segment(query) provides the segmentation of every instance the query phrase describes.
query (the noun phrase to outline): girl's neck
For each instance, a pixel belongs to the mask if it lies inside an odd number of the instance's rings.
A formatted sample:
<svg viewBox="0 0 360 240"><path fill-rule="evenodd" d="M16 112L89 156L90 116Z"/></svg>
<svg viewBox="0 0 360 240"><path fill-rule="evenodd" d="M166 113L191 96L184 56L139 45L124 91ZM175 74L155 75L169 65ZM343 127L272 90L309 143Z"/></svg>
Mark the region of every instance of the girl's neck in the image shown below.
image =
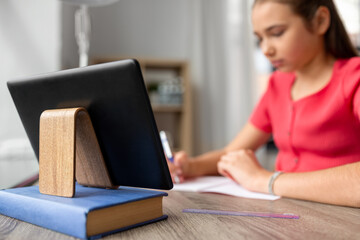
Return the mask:
<svg viewBox="0 0 360 240"><path fill-rule="evenodd" d="M326 86L330 81L332 75L333 65L336 60L333 56L325 55L319 55L301 69L296 72L296 79L292 86L291 92L292 100L296 101L297 100L313 94L317 92Z"/></svg>
<svg viewBox="0 0 360 240"><path fill-rule="evenodd" d="M323 77L331 76L333 65L336 60L334 57L324 52L324 53L318 55L303 67L300 69L296 71L296 77L297 81L306 82L311 82L313 83L317 81L321 81Z"/></svg>

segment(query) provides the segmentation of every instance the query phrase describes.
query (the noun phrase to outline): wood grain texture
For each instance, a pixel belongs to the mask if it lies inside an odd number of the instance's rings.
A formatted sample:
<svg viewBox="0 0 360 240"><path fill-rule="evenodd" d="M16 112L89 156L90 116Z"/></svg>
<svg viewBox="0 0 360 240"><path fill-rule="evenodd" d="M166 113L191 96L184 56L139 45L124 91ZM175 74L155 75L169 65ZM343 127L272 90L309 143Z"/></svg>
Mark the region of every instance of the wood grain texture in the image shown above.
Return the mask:
<svg viewBox="0 0 360 240"><path fill-rule="evenodd" d="M105 239L127 239L131 240L148 239L156 240L181 239L204 239L208 240L217 239L296 239L360 239L360 209L330 205L284 198L275 201L255 200L215 194L168 191L169 196L164 198L164 213L170 216L167 220L132 229L105 237ZM0 215L0 236L4 236L8 240L15 240L19 235L23 239L74 239L74 238ZM184 208L196 208L220 210L292 213L300 216L299 220L289 219L261 218L253 217L228 216L182 213Z"/></svg>
<svg viewBox="0 0 360 240"><path fill-rule="evenodd" d="M86 109L82 109L77 113L76 124L76 179L78 183L87 186L98 187L111 188L115 188L118 186L114 186L111 181L109 175L98 141L89 115L85 110Z"/></svg>
<svg viewBox="0 0 360 240"><path fill-rule="evenodd" d="M74 195L75 187L74 183L75 169L75 115L76 109L63 109L59 110L48 110L43 112L40 118L39 149L39 189L41 193L46 194L68 197L72 197Z"/></svg>
<svg viewBox="0 0 360 240"><path fill-rule="evenodd" d="M81 184L87 186L110 188L116 187L111 182L95 133L89 116L87 112L84 108L71 108L65 109L48 110L43 112L40 118L40 128L39 171L39 189L41 193L45 194L69 197L73 197L75 192L75 172L77 181Z"/></svg>

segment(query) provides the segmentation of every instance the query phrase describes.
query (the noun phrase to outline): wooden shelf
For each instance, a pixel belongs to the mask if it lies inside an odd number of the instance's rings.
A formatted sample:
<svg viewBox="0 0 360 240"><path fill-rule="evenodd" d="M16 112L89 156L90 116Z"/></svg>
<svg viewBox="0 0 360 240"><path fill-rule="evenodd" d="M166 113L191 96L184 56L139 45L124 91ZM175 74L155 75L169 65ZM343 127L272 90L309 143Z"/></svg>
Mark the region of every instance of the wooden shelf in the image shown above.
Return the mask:
<svg viewBox="0 0 360 240"><path fill-rule="evenodd" d="M189 66L187 61L170 59L163 59L145 58L130 56L125 56L118 57L99 57L93 59L92 64L96 64L132 58L137 60L140 64L144 78L145 84L149 87L154 84L156 85L161 82L161 75L170 78L176 78L178 82L180 80L183 91L181 95L182 101L177 104L164 101L160 103L153 100L151 102L154 115L159 131L162 130L166 131L170 133L170 142L172 142L173 151L184 150L190 155L193 155L192 116L191 86L189 76Z"/></svg>
<svg viewBox="0 0 360 240"><path fill-rule="evenodd" d="M183 110L183 106L179 105L181 106L167 105L152 105L152 108L154 112L173 112L177 113L175 112L181 113Z"/></svg>

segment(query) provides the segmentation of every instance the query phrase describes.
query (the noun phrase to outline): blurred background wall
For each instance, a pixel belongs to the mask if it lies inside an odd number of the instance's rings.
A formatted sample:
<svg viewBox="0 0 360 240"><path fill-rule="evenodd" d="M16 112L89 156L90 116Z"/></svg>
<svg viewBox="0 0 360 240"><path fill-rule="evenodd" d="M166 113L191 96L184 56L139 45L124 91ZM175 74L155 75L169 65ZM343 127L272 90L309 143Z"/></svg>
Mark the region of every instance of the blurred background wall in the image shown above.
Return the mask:
<svg viewBox="0 0 360 240"><path fill-rule="evenodd" d="M60 67L60 49L61 45L60 32L60 21L61 7L58 1L38 0L25 1L19 0L5 0L0 2L0 188L11 186L37 173L38 169L38 164L30 145L6 85L8 80L23 76L58 70Z"/></svg>

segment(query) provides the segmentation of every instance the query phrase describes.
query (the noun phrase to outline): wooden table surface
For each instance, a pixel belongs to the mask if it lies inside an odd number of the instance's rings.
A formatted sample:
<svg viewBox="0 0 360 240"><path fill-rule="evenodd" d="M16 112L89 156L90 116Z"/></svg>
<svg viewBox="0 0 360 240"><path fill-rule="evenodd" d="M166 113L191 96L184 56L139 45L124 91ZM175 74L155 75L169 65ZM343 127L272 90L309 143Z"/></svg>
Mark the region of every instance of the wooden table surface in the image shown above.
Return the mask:
<svg viewBox="0 0 360 240"><path fill-rule="evenodd" d="M255 200L215 194L169 191L169 196L164 199L164 212L170 217L166 220L104 237L104 239L162 239L166 240L177 239L262 239L360 239L360 209L329 205L304 201L283 198L275 201ZM0 238L9 240L18 239L75 239L75 238L0 215ZM259 212L292 213L299 215L301 219L284 219L217 215L186 213L181 212L186 208Z"/></svg>

